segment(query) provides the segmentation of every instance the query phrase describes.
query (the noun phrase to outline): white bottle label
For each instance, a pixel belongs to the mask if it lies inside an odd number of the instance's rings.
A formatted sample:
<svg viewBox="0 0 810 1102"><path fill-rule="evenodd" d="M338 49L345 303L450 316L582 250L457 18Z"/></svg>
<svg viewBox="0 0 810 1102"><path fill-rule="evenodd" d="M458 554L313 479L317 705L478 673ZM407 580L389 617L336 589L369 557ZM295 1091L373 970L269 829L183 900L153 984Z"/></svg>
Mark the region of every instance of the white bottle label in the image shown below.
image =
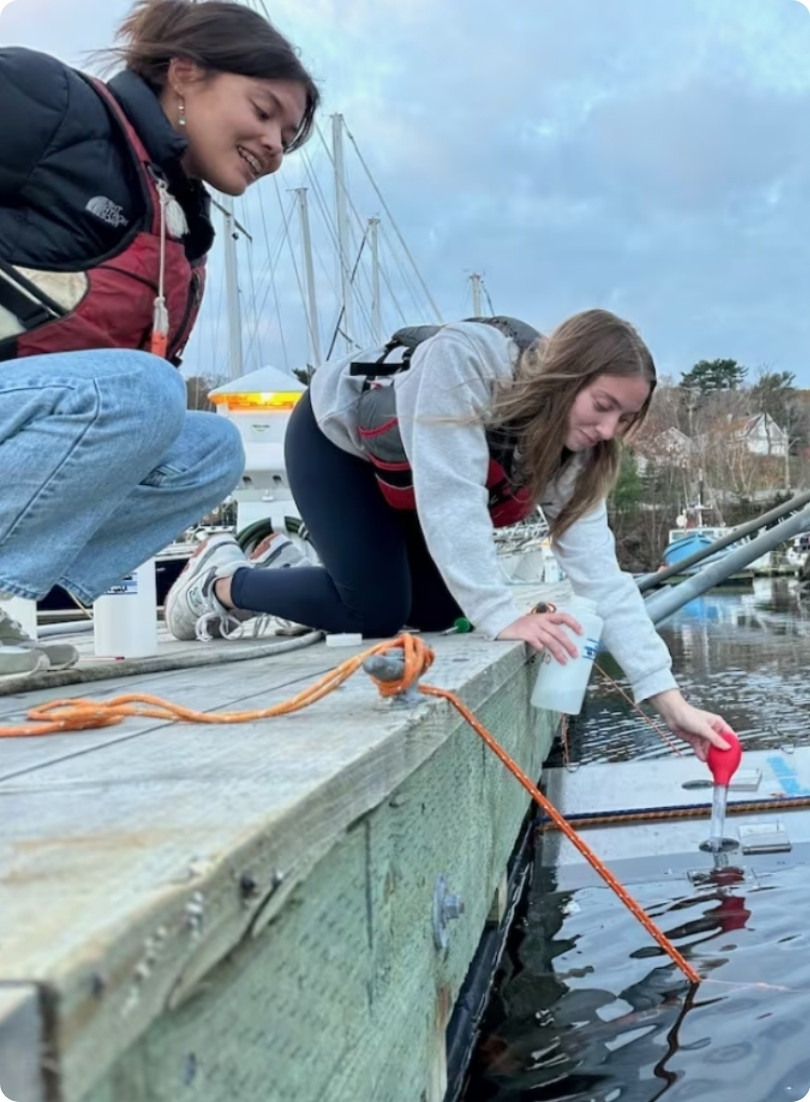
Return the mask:
<svg viewBox="0 0 810 1102"><path fill-rule="evenodd" d="M137 596L138 592L138 579L137 574L132 574L125 577L119 582L112 586L107 590L105 595L114 596L125 596L132 595Z"/></svg>
<svg viewBox="0 0 810 1102"><path fill-rule="evenodd" d="M599 640L591 637L587 637L580 643L580 656L589 661L595 660L599 647Z"/></svg>

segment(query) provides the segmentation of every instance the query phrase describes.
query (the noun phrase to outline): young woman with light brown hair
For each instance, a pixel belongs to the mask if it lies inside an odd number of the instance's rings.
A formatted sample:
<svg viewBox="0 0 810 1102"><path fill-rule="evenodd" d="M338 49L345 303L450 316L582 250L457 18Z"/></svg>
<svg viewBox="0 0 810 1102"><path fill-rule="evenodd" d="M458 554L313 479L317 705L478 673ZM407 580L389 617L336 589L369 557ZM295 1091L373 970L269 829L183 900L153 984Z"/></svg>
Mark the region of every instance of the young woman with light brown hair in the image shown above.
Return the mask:
<svg viewBox="0 0 810 1102"><path fill-rule="evenodd" d="M560 625L579 626L565 612L521 610L499 567L492 528L515 522L541 506L550 523L555 554L577 593L594 600L605 623L604 640L631 682L637 700L650 699L672 729L705 755L708 741L722 746L723 719L689 705L677 689L667 648L654 629L633 579L619 570L604 501L617 475L621 444L645 418L655 384L655 366L646 346L632 325L605 310L589 310L568 319L546 338L511 318L469 320L433 331L405 330L384 348L320 367L291 418L286 437L287 471L292 492L322 565L266 570L247 560L231 536L214 536L192 561L167 598L167 625L180 638L195 638L258 610L327 631L386 636L407 625L429 631L446 629L462 614L489 638L522 640L562 661L576 652ZM279 535L260 559L291 566L295 556Z"/></svg>

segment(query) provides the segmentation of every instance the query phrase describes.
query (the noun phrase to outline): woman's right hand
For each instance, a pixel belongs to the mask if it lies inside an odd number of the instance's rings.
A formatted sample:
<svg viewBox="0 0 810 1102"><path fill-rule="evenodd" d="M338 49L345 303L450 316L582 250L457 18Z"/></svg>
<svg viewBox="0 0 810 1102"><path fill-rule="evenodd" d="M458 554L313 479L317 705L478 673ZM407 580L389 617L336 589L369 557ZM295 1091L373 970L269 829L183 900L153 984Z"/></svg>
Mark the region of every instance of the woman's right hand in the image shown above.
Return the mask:
<svg viewBox="0 0 810 1102"><path fill-rule="evenodd" d="M529 644L539 651L546 650L561 664L565 664L569 657L576 658L579 652L576 646L562 629L560 625L565 624L577 634L582 634L581 625L568 613L556 611L530 612L520 617L501 631L496 638L503 640L521 640Z"/></svg>

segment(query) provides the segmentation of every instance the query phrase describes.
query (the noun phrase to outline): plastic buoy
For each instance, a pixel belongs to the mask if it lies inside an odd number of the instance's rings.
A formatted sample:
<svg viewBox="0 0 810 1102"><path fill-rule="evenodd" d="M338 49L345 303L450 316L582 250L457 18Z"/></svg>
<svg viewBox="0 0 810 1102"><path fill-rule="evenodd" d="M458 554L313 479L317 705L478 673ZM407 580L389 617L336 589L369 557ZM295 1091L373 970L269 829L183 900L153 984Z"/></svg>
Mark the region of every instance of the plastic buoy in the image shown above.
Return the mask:
<svg viewBox="0 0 810 1102"><path fill-rule="evenodd" d="M724 750L712 745L708 749L707 764L713 776L715 784L719 785L728 786L741 761L742 749L739 739L735 733L727 729L721 732L723 739L729 744L729 748Z"/></svg>

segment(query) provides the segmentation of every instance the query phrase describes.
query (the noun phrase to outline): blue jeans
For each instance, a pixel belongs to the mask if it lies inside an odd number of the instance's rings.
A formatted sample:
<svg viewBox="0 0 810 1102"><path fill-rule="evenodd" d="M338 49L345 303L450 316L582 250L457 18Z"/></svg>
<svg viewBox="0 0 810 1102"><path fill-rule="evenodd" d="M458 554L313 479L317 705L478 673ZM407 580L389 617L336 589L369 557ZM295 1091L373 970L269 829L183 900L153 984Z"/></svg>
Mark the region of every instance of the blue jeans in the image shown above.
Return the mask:
<svg viewBox="0 0 810 1102"><path fill-rule="evenodd" d="M136 350L102 350L53 354L0 363L0 590L23 597L40 598L57 583L88 603L175 538L185 528L223 500L238 483L245 464L241 440L235 427L220 415L187 411L185 383L179 372L163 360Z"/></svg>

